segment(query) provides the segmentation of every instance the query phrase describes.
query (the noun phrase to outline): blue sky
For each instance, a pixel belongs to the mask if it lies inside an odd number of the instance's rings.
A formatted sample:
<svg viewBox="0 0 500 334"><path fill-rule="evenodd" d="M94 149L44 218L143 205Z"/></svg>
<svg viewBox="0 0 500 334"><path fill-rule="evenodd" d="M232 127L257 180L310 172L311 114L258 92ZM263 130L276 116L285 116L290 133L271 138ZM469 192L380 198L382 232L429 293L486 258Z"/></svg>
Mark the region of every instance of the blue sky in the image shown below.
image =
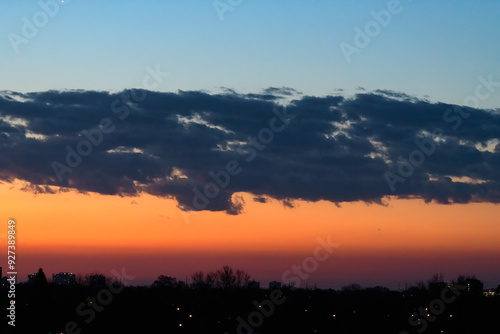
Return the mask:
<svg viewBox="0 0 500 334"><path fill-rule="evenodd" d="M371 12L386 9L389 1L270 1L243 0L220 18L212 1L116 1L72 0L60 7L58 12L25 44L20 44L16 54L9 40L9 32L22 36L23 16L33 23L33 15L41 11L40 3L8 0L0 3L0 90L11 90L23 92L53 89L118 90L140 86L147 66L158 65L171 76L157 89L161 91L194 90L218 91L221 86L244 92L257 92L270 86L295 88L305 94L320 95L335 94L337 89L344 89L346 94L353 94L359 86L369 90L390 89L421 97L428 96L430 100L461 104L467 96L473 94L480 76L486 77L491 74L494 80L500 81L500 19L500 1L400 1L402 12L391 17L391 22L347 63L339 45L343 42L354 45L355 27L363 28L373 19ZM495 94L481 103L481 107L496 108L500 107L500 94Z"/></svg>

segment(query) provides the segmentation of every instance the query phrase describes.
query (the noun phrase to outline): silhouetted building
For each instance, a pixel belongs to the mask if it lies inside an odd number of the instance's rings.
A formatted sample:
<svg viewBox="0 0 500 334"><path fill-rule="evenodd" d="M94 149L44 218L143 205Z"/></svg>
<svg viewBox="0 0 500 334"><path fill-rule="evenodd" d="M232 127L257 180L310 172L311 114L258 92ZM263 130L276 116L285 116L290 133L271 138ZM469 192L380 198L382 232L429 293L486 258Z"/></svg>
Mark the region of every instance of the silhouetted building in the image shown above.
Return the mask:
<svg viewBox="0 0 500 334"><path fill-rule="evenodd" d="M484 283L479 280L473 277L474 278L468 278L466 279L466 283L468 288L468 292L471 294L480 295L483 293L484 287Z"/></svg>
<svg viewBox="0 0 500 334"><path fill-rule="evenodd" d="M63 285L75 285L76 283L76 278L75 274L64 272L61 273L52 275L52 281L54 284Z"/></svg>
<svg viewBox="0 0 500 334"><path fill-rule="evenodd" d="M37 273L32 274L28 275L28 282L29 284L33 284L35 282L37 275Z"/></svg>
<svg viewBox="0 0 500 334"><path fill-rule="evenodd" d="M272 282L269 282L269 289L276 289L274 288L278 289L282 287L281 282L274 281L270 281Z"/></svg>
<svg viewBox="0 0 500 334"><path fill-rule="evenodd" d="M106 277L103 275L97 274L93 274L95 275L91 275L88 280L88 284L93 287L104 287L106 284Z"/></svg>
<svg viewBox="0 0 500 334"><path fill-rule="evenodd" d="M456 283L454 282L450 284L459 286L466 288L466 292L470 294L479 295L484 294L484 287L483 282L478 279L474 277L469 277L459 276ZM451 285L449 284L448 284L449 287Z"/></svg>
<svg viewBox="0 0 500 334"><path fill-rule="evenodd" d="M251 288L256 289L260 289L260 282L254 281L255 280L251 281L248 283L248 287Z"/></svg>
<svg viewBox="0 0 500 334"><path fill-rule="evenodd" d="M497 295L496 291L494 289L491 289L483 291L483 295L486 297L493 297Z"/></svg>

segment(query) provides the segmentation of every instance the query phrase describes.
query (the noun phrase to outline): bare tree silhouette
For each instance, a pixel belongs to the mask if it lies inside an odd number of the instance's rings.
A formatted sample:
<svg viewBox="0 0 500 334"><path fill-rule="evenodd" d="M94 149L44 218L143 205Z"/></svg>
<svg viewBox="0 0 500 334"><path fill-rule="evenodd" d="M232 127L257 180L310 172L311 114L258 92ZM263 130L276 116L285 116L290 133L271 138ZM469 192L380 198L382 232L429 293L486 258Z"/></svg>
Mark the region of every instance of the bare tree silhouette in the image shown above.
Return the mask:
<svg viewBox="0 0 500 334"><path fill-rule="evenodd" d="M231 267L226 265L220 269L214 272L208 272L206 275L204 272L200 271L195 272L191 277L192 279L192 286L196 288L206 287L211 288L219 288L226 289L246 287L250 281L251 277L248 273L244 271L239 269L235 270Z"/></svg>

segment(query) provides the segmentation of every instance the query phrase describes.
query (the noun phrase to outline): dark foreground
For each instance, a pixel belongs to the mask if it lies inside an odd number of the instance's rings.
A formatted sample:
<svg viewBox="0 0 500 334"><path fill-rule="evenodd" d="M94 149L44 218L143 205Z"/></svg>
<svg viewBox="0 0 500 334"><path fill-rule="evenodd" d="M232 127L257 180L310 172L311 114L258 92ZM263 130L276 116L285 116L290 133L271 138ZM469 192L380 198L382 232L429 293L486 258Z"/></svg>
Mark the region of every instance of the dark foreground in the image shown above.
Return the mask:
<svg viewBox="0 0 500 334"><path fill-rule="evenodd" d="M465 333L500 334L500 296L486 297L479 292L474 293L461 286L449 287L443 285L434 289L413 289L402 292L390 291L384 288L344 290L294 289L287 288L268 290L247 288L229 289L170 287L125 287L116 284L98 287L46 285L42 288L20 283L16 290L16 327L8 326L9 317L3 316L3 333L64 333L68 334L127 333L328 333ZM9 312L7 300L3 305L4 314ZM7 296L7 289L3 287L2 296Z"/></svg>

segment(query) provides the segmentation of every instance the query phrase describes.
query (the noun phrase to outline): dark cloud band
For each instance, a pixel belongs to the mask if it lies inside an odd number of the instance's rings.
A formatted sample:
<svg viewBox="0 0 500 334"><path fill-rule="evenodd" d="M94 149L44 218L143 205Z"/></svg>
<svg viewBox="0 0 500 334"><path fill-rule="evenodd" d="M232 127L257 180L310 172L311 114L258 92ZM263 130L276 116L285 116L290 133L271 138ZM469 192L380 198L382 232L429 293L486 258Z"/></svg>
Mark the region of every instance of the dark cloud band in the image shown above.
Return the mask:
<svg viewBox="0 0 500 334"><path fill-rule="evenodd" d="M53 91L30 93L0 92L0 177L8 182L16 178L29 182L37 192L54 192L49 186L56 186L113 195L132 196L144 192L160 196L175 198L183 209L222 211L235 215L242 210L243 201L235 201L232 195L240 191L255 194L255 200L264 203L270 198L281 200L286 206L296 200L341 202L357 200L380 204L387 195L449 203L500 202L500 145L500 111L468 108L430 102L402 94L385 91L359 94L351 98L340 96L304 96L290 88L269 88L259 94L241 94L228 90L221 94L212 94L196 91L165 93L137 90L128 90L118 93L87 91ZM285 108L278 103L296 96ZM201 202L198 192L208 200Z"/></svg>

